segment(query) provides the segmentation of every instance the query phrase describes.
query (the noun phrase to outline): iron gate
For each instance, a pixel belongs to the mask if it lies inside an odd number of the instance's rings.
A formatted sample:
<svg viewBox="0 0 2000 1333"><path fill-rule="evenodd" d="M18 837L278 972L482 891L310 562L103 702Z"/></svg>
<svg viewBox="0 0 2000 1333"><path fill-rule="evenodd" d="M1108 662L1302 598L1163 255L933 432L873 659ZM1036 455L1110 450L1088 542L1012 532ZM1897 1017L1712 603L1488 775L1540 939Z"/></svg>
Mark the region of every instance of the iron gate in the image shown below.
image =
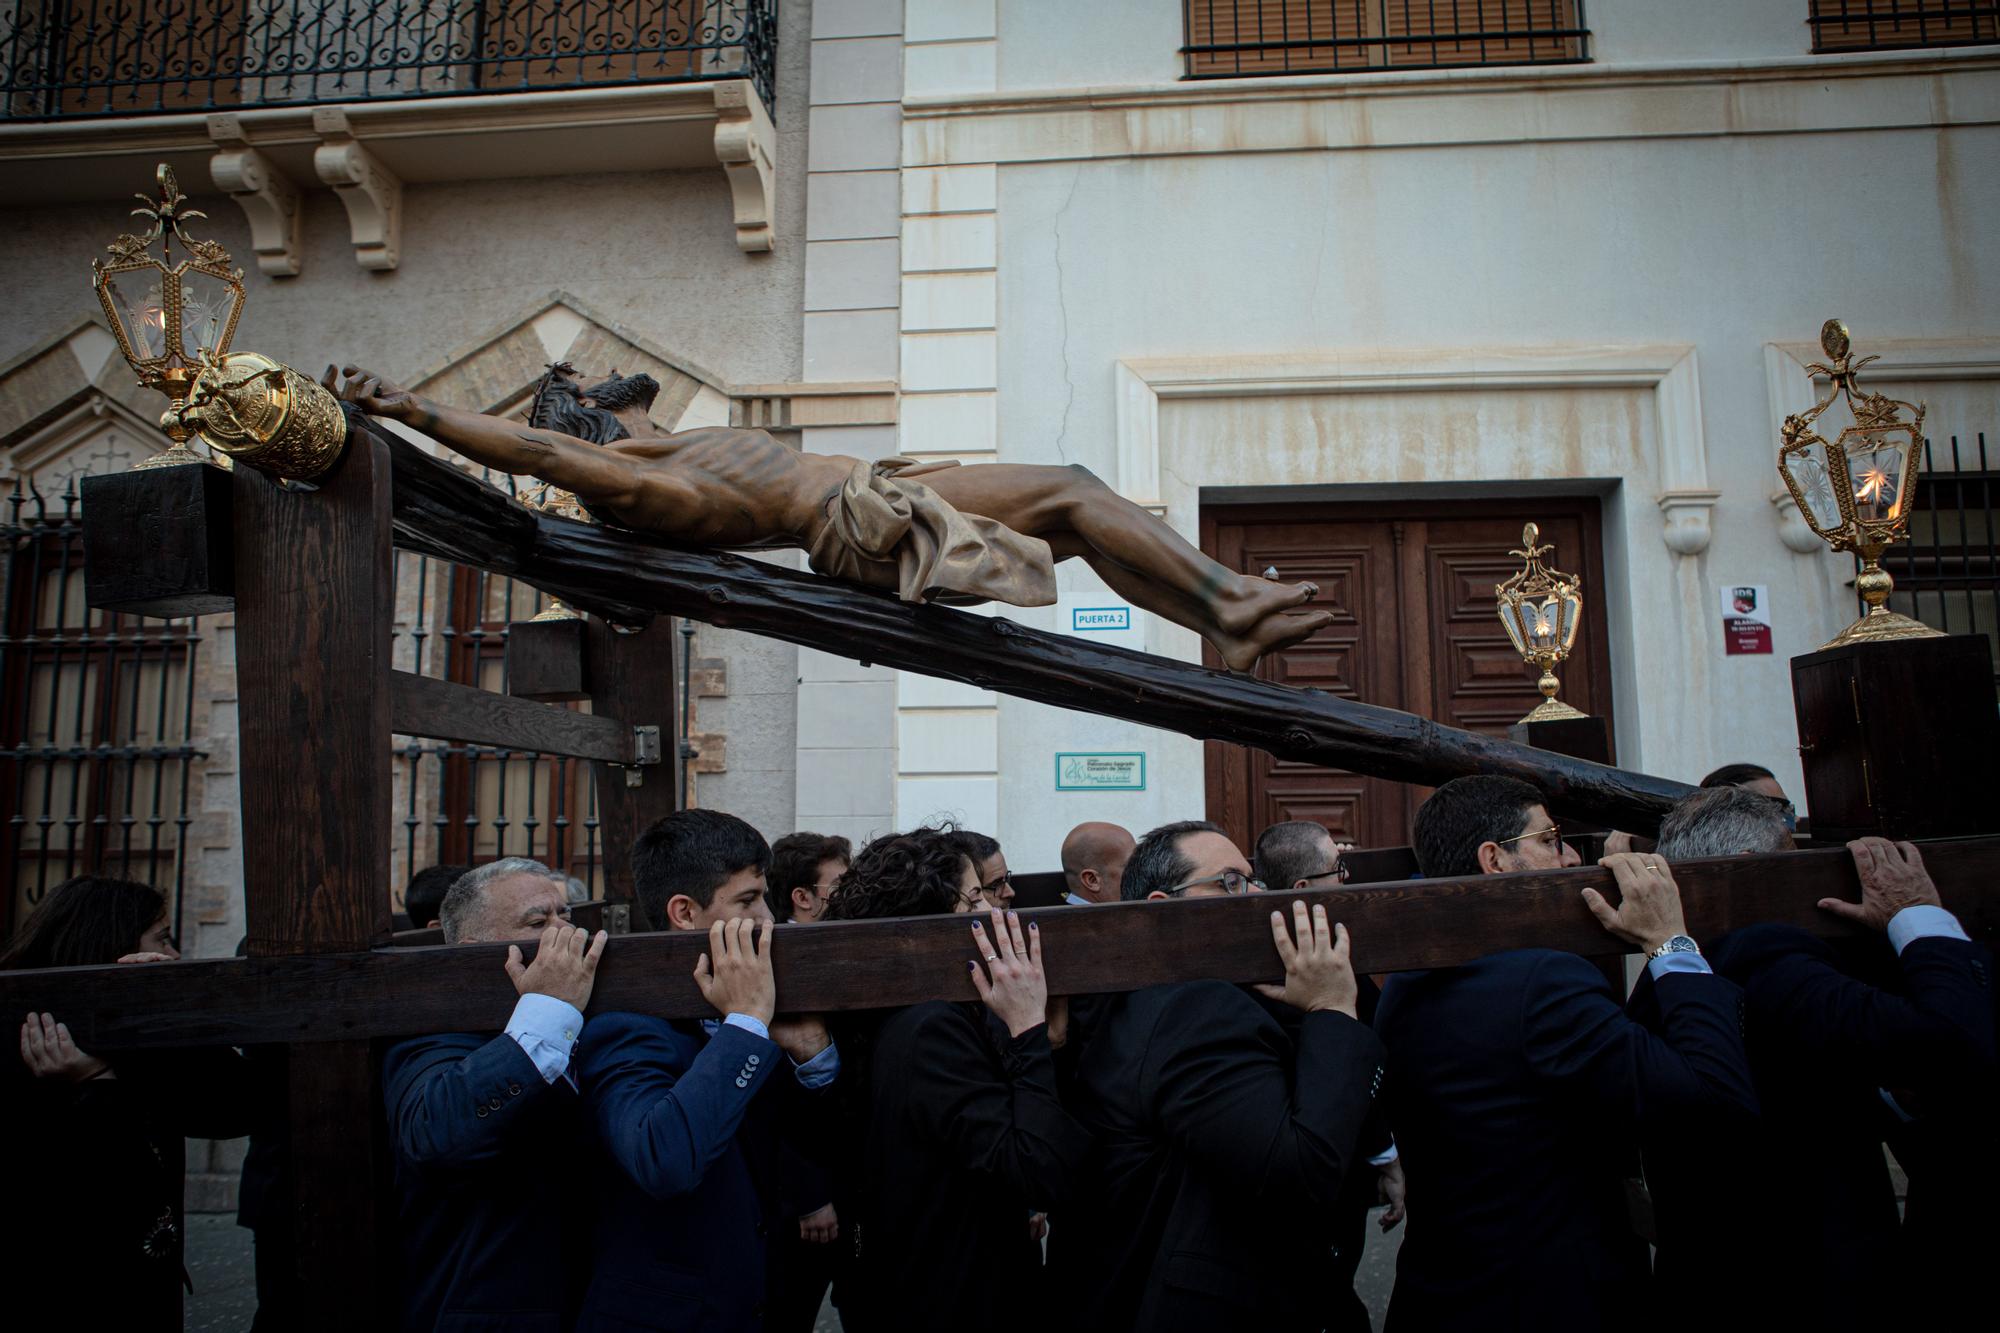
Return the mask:
<svg viewBox="0 0 2000 1333"><path fill-rule="evenodd" d="M197 619L162 620L93 611L85 605L77 483L74 474L52 500L28 482L16 483L4 528L6 571L0 661L0 802L8 812L0 840L0 859L13 885L6 907L8 934L49 890L71 874L98 869L151 883L169 895L175 935L181 934L192 764L207 754L192 737L200 629Z"/></svg>

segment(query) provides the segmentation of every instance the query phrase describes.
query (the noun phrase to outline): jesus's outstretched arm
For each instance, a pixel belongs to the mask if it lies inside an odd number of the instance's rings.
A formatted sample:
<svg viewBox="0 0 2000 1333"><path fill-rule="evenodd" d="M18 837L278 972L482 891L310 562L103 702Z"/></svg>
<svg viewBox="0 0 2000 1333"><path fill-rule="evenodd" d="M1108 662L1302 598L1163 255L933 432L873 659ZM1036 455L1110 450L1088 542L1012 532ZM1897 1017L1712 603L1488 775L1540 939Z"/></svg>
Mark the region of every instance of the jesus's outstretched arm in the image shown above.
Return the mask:
<svg viewBox="0 0 2000 1333"><path fill-rule="evenodd" d="M530 475L571 492L584 502L616 510L629 507L638 499L646 481L632 461L582 439L500 418L443 406L395 385L375 373L348 365L338 375L330 365L322 382L338 397L371 414L393 419L431 436L473 461L509 474Z"/></svg>

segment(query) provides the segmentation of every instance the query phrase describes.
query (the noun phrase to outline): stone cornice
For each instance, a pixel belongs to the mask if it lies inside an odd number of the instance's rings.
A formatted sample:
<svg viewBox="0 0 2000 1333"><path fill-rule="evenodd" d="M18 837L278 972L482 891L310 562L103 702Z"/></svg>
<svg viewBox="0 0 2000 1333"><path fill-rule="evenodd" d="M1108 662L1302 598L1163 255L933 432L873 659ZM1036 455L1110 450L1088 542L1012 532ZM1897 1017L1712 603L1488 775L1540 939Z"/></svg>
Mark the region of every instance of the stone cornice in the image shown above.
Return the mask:
<svg viewBox="0 0 2000 1333"><path fill-rule="evenodd" d="M2000 123L2000 51L1981 48L1745 62L1581 65L1317 75L908 98L904 101L904 166L1307 150L1344 150L1576 140L1812 133Z"/></svg>
<svg viewBox="0 0 2000 1333"><path fill-rule="evenodd" d="M0 195L14 208L128 198L164 160L189 184L217 176L217 187L240 198L259 232L258 261L274 276L297 271L296 241L274 219L289 191L330 187L348 191L358 259L365 267L388 268L397 262L392 180L406 184L722 166L731 184L735 237L746 252L771 249L776 130L747 80L355 102L323 106L244 107L224 112L0 123ZM245 154L262 177L254 185L244 179Z"/></svg>

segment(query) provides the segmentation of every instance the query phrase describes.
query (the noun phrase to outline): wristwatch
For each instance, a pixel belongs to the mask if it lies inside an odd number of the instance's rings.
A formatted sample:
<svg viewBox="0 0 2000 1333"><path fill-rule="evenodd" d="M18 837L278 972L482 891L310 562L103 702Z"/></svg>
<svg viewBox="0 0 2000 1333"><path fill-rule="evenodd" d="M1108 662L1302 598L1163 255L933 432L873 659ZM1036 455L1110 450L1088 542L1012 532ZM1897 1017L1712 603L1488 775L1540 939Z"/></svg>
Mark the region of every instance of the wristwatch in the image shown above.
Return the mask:
<svg viewBox="0 0 2000 1333"><path fill-rule="evenodd" d="M1658 959L1675 953L1690 953L1699 955L1701 951L1695 940L1684 934L1677 934L1669 938L1647 955L1649 959Z"/></svg>

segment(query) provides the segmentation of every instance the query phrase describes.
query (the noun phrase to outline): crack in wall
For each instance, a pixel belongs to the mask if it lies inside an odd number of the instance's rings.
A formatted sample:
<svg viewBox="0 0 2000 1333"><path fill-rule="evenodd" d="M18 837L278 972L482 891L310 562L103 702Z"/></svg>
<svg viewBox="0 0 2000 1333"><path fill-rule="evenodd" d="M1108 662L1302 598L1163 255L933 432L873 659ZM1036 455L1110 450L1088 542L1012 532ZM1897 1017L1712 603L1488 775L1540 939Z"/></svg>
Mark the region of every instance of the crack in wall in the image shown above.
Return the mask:
<svg viewBox="0 0 2000 1333"><path fill-rule="evenodd" d="M1075 198L1084 164L1079 161L1064 201L1053 216L1054 262L1056 272L1058 309L1061 323L1059 349L1066 394L1058 435L1055 441L1055 448L1061 463L1068 464L1065 446L1070 417L1075 397L1075 383L1071 373L1068 353L1069 337L1065 277L1062 259L1062 223Z"/></svg>

